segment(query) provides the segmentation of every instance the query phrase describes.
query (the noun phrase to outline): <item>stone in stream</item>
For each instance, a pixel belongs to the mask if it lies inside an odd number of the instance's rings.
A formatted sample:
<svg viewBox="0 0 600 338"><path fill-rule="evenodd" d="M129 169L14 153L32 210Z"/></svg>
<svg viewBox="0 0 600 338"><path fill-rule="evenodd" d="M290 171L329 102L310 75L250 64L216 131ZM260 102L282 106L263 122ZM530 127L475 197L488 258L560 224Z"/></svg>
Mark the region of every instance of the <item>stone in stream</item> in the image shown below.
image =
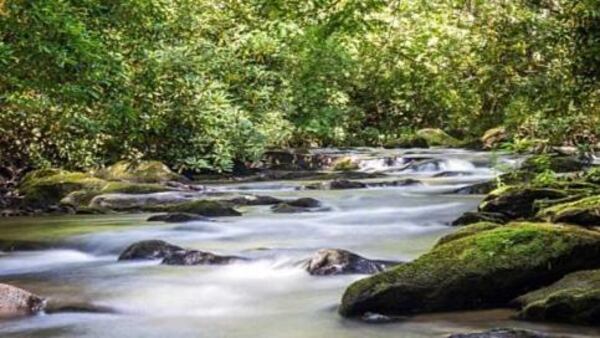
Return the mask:
<svg viewBox="0 0 600 338"><path fill-rule="evenodd" d="M367 184L362 182L346 180L342 179L343 180L335 180L330 183L330 189L334 190L355 189L362 189L367 187Z"/></svg>
<svg viewBox="0 0 600 338"><path fill-rule="evenodd" d="M165 214L156 215L152 216L147 219L148 222L157 222L176 223L180 223L196 221L212 221L212 219L201 215L186 213L169 213Z"/></svg>
<svg viewBox="0 0 600 338"><path fill-rule="evenodd" d="M520 305L521 309L518 315L519 319L540 321L563 322L573 324L598 325L600 322L600 270L590 270L572 273L552 285L528 293L517 298L514 303Z"/></svg>
<svg viewBox="0 0 600 338"><path fill-rule="evenodd" d="M448 338L567 338L564 336L552 336L537 332L528 330L507 328L502 328L500 329L493 329L488 331L475 333L455 334L448 336Z"/></svg>
<svg viewBox="0 0 600 338"><path fill-rule="evenodd" d="M403 263L389 261L368 259L348 251L340 249L322 249L315 253L303 266L309 274L318 276L350 274L374 274L383 271L389 267L398 265Z"/></svg>
<svg viewBox="0 0 600 338"><path fill-rule="evenodd" d="M564 275L578 270L600 268L600 232L592 231L581 227L543 223L529 223L521 222L488 229L480 229L469 235L436 246L430 251L414 261L392 268L368 278L357 281L348 287L343 297L339 312L345 316L360 316L367 312L397 315L406 315L431 312L488 308L507 305L513 298L560 279Z"/></svg>
<svg viewBox="0 0 600 338"><path fill-rule="evenodd" d="M455 190L453 193L458 194L463 194L467 195L480 194L480 195L487 194L491 192L496 189L497 189L498 185L496 181L488 181L474 184L464 187Z"/></svg>
<svg viewBox="0 0 600 338"><path fill-rule="evenodd" d="M118 259L119 261L130 260L149 260L162 259L178 251L184 250L184 249L161 240L145 240L133 244L124 250Z"/></svg>
<svg viewBox="0 0 600 338"><path fill-rule="evenodd" d="M501 188L495 190L486 197L479 207L479 211L485 212L500 213L504 214L511 219L528 218L533 216L538 212L535 204L537 201L552 200L558 200L567 197L568 193L562 190L549 188L541 188L526 186L509 186Z"/></svg>
<svg viewBox="0 0 600 338"><path fill-rule="evenodd" d="M35 314L43 310L45 303L44 299L27 291L11 285L5 284L0 284L0 317L9 317Z"/></svg>
<svg viewBox="0 0 600 338"><path fill-rule="evenodd" d="M189 266L196 265L224 265L248 260L246 258L234 256L220 256L212 253L195 250L182 250L173 253L162 260L162 264L169 265Z"/></svg>
<svg viewBox="0 0 600 338"><path fill-rule="evenodd" d="M270 209L275 213L287 214L296 213L310 212L313 210L312 209L304 207L294 206L292 206L286 203L281 203L279 204L274 206Z"/></svg>
<svg viewBox="0 0 600 338"><path fill-rule="evenodd" d="M544 209L539 212L537 216L555 223L566 223L589 227L596 226L600 226L600 196L593 196L574 201L555 205Z"/></svg>
<svg viewBox="0 0 600 338"><path fill-rule="evenodd" d="M321 202L313 198L301 198L294 200L290 201L286 201L285 204L295 207L310 208L317 208L321 206Z"/></svg>
<svg viewBox="0 0 600 338"><path fill-rule="evenodd" d="M245 195L243 196L234 198L228 201L234 205L249 206L271 205L275 205L283 202L282 200L274 197L269 196L253 195Z"/></svg>
<svg viewBox="0 0 600 338"><path fill-rule="evenodd" d="M113 308L96 304L84 302L68 302L57 300L50 299L45 307L44 312L48 314L67 313L82 313L105 314L112 314L119 312Z"/></svg>

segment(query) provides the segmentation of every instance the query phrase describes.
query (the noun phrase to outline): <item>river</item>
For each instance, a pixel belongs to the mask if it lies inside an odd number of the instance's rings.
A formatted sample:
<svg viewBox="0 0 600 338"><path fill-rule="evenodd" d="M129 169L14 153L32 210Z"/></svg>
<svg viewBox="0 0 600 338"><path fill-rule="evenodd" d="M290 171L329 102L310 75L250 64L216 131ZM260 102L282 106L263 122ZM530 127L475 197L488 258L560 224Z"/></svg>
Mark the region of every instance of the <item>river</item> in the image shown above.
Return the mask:
<svg viewBox="0 0 600 338"><path fill-rule="evenodd" d="M251 193L287 198L312 197L322 201L328 210L301 214L274 214L265 206L239 208L243 217L220 218L217 222L194 222L182 224L152 224L145 221L148 215L59 216L0 219L0 233L30 236L57 228L56 248L38 251L0 253L0 282L16 285L46 297L67 302L89 303L114 309L117 313L76 313L42 314L25 318L0 320L0 337L288 337L348 337L365 338L388 337L444 337L450 333L474 331L497 327L520 327L578 337L600 336L600 331L590 328L528 323L511 320L512 311L504 309L419 316L391 324L370 324L341 318L335 311L346 286L365 275L314 277L305 272L298 263L321 248L343 248L370 258L409 261L426 252L442 236L455 230L447 224L464 212L475 208L483 196L452 194L457 188L494 178L500 169L507 170L519 160L507 155L461 150L388 150L358 149L348 153L361 158L361 171L385 172L390 179L413 178L423 181L422 185L345 190L297 190L307 182L289 181L212 185L210 190ZM117 263L118 254L129 244L146 239L161 239L181 246L223 254L250 257L253 261L225 266L178 267L161 265L157 262ZM403 158L418 156L437 160L419 167L405 168Z"/></svg>

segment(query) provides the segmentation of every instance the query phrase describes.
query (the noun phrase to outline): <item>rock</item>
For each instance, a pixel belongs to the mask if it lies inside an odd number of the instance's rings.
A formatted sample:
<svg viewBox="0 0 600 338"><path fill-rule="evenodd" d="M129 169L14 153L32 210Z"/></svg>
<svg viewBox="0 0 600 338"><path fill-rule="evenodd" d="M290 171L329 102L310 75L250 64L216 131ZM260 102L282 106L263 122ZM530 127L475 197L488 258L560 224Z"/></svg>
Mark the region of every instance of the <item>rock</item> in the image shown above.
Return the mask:
<svg viewBox="0 0 600 338"><path fill-rule="evenodd" d="M292 206L286 203L281 203L279 204L274 206L270 209L275 213L297 213L310 212L313 211L309 208L297 206Z"/></svg>
<svg viewBox="0 0 600 338"><path fill-rule="evenodd" d="M45 303L44 299L25 290L6 284L0 284L0 317L9 317L27 315L31 315L41 311L43 308Z"/></svg>
<svg viewBox="0 0 600 338"><path fill-rule="evenodd" d="M481 142L483 147L483 149L487 150L498 149L501 145L509 140L509 135L504 127L498 127L487 130L481 138Z"/></svg>
<svg viewBox="0 0 600 338"><path fill-rule="evenodd" d="M490 222L500 224L506 224L510 219L505 215L501 213L487 212L467 212L451 223L452 226L462 226L476 223L481 222Z"/></svg>
<svg viewBox="0 0 600 338"><path fill-rule="evenodd" d="M401 264L397 262L378 260L371 260L345 250L339 249L323 249L314 254L306 263L304 267L309 274L319 276L330 275L353 274L374 274L383 271L389 267Z"/></svg>
<svg viewBox="0 0 600 338"><path fill-rule="evenodd" d="M428 146L456 147L460 145L460 141L449 135L441 129L428 128L426 129L422 129L417 131L416 136L423 139L427 142Z"/></svg>
<svg viewBox="0 0 600 338"><path fill-rule="evenodd" d="M568 275L552 285L543 288L526 294L517 298L514 302L520 305L521 309L518 315L519 318L527 320L559 322L564 322L574 324L599 325L600 321L600 270L592 270L576 272Z"/></svg>
<svg viewBox="0 0 600 338"><path fill-rule="evenodd" d="M194 201L189 201L182 203L164 207L150 208L159 211L157 210L163 209L168 212L191 213L209 217L234 216L240 216L243 214L232 208L230 204L226 202L211 200L196 200Z"/></svg>
<svg viewBox="0 0 600 338"><path fill-rule="evenodd" d="M59 203L60 200L72 192L80 190L90 190L94 191L101 190L108 182L94 177L88 174L77 172L70 172L61 170L50 169L34 171L25 176L19 185L18 189L21 194L25 196L24 204L35 207L44 207Z"/></svg>
<svg viewBox="0 0 600 338"><path fill-rule="evenodd" d="M48 303L44 310L44 312L48 314L69 313L82 313L105 314L114 314L119 312L114 309L107 306L97 305L92 303L78 302L72 303L53 300L51 298Z"/></svg>
<svg viewBox="0 0 600 338"><path fill-rule="evenodd" d="M161 240L145 240L133 244L124 250L118 259L119 261L130 260L149 260L162 259L184 249Z"/></svg>
<svg viewBox="0 0 600 338"><path fill-rule="evenodd" d="M359 165L350 157L344 157L336 159L335 159L332 164L332 169L336 171L350 171L357 170L359 169Z"/></svg>
<svg viewBox="0 0 600 338"><path fill-rule="evenodd" d="M537 155L529 158L522 164L521 169L530 172L538 173L543 172L546 170L551 170L556 173L564 173L575 172L583 170L589 166L587 162L582 160L576 156L559 156L541 155Z"/></svg>
<svg viewBox="0 0 600 338"><path fill-rule="evenodd" d="M148 222L157 222L176 223L180 223L196 221L212 221L211 219L201 215L186 213L167 213L169 214L164 214L152 216L147 219Z"/></svg>
<svg viewBox="0 0 600 338"><path fill-rule="evenodd" d="M518 329L514 329L506 328L504 329L493 329L488 331L476 333L458 334L454 334L449 336L448 338L561 338L557 336L551 336L541 333L533 331ZM562 338L567 338L563 336Z"/></svg>
<svg viewBox="0 0 600 338"><path fill-rule="evenodd" d="M543 200L548 200L565 198L568 194L564 191L556 189L531 187L532 186L510 186L501 188L495 190L486 197L479 207L479 211L483 212L500 213L504 214L512 219L528 218L534 216L538 210L535 206L536 201Z"/></svg>
<svg viewBox="0 0 600 338"><path fill-rule="evenodd" d="M483 231L436 246L429 252L415 260L354 283L345 291L339 311L343 316L359 316L367 312L400 315L441 311L476 309L503 306L517 296L557 280L568 273L580 270L600 267L600 233L579 227L540 223L512 223L504 226Z"/></svg>
<svg viewBox="0 0 600 338"><path fill-rule="evenodd" d="M335 180L330 183L330 189L334 190L353 189L359 189L366 188L367 184L361 182L342 179L340 180Z"/></svg>
<svg viewBox="0 0 600 338"><path fill-rule="evenodd" d="M94 176L111 181L126 181L140 183L166 183L170 181L187 181L184 177L173 172L165 165L158 161L142 161L139 163L135 164L125 161L120 161L109 167L93 172Z"/></svg>
<svg viewBox="0 0 600 338"><path fill-rule="evenodd" d="M283 201L280 199L269 196L251 195L246 195L229 200L229 202L235 205L249 206L268 205L275 205L280 203Z"/></svg>
<svg viewBox="0 0 600 338"><path fill-rule="evenodd" d="M458 189L454 191L455 194L476 195L482 194L480 195L488 194L499 187L496 181L489 181L487 182L483 182L474 184L464 187Z"/></svg>
<svg viewBox="0 0 600 338"><path fill-rule="evenodd" d="M439 239L436 245L437 246L447 243L451 241L463 238L477 234L481 232L490 230L498 228L504 225L499 223L484 221L469 224L461 227L457 230L451 233L446 235Z"/></svg>
<svg viewBox="0 0 600 338"><path fill-rule="evenodd" d="M140 210L152 212L168 212L174 210L166 210L171 207L193 201L193 198L200 198L200 195L177 192L163 192L161 193L141 194L137 195L123 194L119 193L103 194L94 197L89 204L89 208L102 209L106 209L120 211Z"/></svg>
<svg viewBox="0 0 600 338"><path fill-rule="evenodd" d="M285 203L291 206L295 207L312 208L316 208L321 206L321 202L313 198L301 198L294 200L290 201L286 201Z"/></svg>
<svg viewBox="0 0 600 338"><path fill-rule="evenodd" d="M600 226L600 196L596 195L571 202L555 205L542 210L538 213L538 217L556 223L566 223L589 227L596 226Z"/></svg>
<svg viewBox="0 0 600 338"><path fill-rule="evenodd" d="M387 149L402 148L428 148L429 146L426 139L413 134L409 135L404 135L399 138L391 140L386 142L383 147Z"/></svg>
<svg viewBox="0 0 600 338"><path fill-rule="evenodd" d="M170 265L190 266L195 265L224 265L248 260L244 258L235 256L219 256L211 253L194 250L184 250L182 251L178 251L164 258L161 264Z"/></svg>

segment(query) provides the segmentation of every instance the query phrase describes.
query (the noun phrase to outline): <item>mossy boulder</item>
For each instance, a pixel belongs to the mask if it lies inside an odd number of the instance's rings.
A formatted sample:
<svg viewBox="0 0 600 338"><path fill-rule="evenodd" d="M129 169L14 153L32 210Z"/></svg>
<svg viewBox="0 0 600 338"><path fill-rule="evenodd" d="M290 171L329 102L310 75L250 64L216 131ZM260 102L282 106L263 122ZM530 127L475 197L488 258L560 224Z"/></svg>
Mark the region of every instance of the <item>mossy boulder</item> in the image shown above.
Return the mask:
<svg viewBox="0 0 600 338"><path fill-rule="evenodd" d="M521 169L527 171L537 173L542 172L546 170L550 170L556 173L565 173L581 171L588 167L588 163L575 156L564 156L542 155L536 155L531 157L530 157L522 164Z"/></svg>
<svg viewBox="0 0 600 338"><path fill-rule="evenodd" d="M426 139L421 137L414 134L407 134L400 137L386 142L383 147L387 149L402 148L428 148L429 145Z"/></svg>
<svg viewBox="0 0 600 338"><path fill-rule="evenodd" d="M506 128L502 127L498 127L487 130L481 138L481 143L484 149L488 150L495 149L499 148L503 143L509 141L509 136L506 130Z"/></svg>
<svg viewBox="0 0 600 338"><path fill-rule="evenodd" d="M416 131L416 136L420 138L425 140L429 146L454 147L460 146L461 142L457 139L451 136L442 130L441 129L427 128Z"/></svg>
<svg viewBox="0 0 600 338"><path fill-rule="evenodd" d="M58 203L65 196L74 191L83 190L91 191L100 190L108 183L104 180L97 178L85 173L50 169L46 169L39 171L35 171L26 175L21 182L19 186L19 192L25 196L24 202L29 206L44 207Z"/></svg>
<svg viewBox="0 0 600 338"><path fill-rule="evenodd" d="M446 243L474 235L484 231L495 229L504 225L502 224L486 221L482 221L471 224L462 227L456 231L445 236L438 240L436 247Z"/></svg>
<svg viewBox="0 0 600 338"><path fill-rule="evenodd" d="M236 210L228 203L220 201L210 200L195 200L193 201L189 201L173 205L151 207L148 211L161 211L175 213L187 213L196 214L208 217L231 216L241 216L241 213Z"/></svg>
<svg viewBox="0 0 600 338"><path fill-rule="evenodd" d="M479 211L491 213L500 213L505 215L512 219L525 219L534 216L537 212L536 201L551 200L564 198L568 196L568 193L562 190L549 188L541 188L525 185L523 186L508 186L497 189L490 193L479 206Z"/></svg>
<svg viewBox="0 0 600 338"><path fill-rule="evenodd" d="M108 182L101 188L95 187L89 190L78 190L70 193L60 200L60 204L72 206L76 208L83 208L89 206L94 197L104 194L148 194L160 192L172 191L172 189L163 185L157 184L122 182Z"/></svg>
<svg viewBox="0 0 600 338"><path fill-rule="evenodd" d="M161 162L157 161L144 161L135 164L125 161L120 161L109 167L94 172L94 175L100 178L111 181L127 181L141 183L164 183L170 181L184 181L185 178L171 171L170 168Z"/></svg>
<svg viewBox="0 0 600 338"><path fill-rule="evenodd" d="M572 273L555 283L549 286L526 294L517 298L516 301L521 307L518 317L522 319L558 322L564 322L576 324L586 324L599 325L600 321L600 270L591 270Z"/></svg>
<svg viewBox="0 0 600 338"><path fill-rule="evenodd" d="M580 270L600 267L600 233L579 227L540 223L512 223L504 226L483 231L436 246L428 253L411 262L354 283L345 291L339 311L343 316L359 316L367 312L401 315L441 311L476 309L505 305L515 297L557 280L566 274Z"/></svg>
<svg viewBox="0 0 600 338"><path fill-rule="evenodd" d="M600 195L593 196L577 200L572 202L555 205L542 210L538 213L538 217L557 223L567 223L585 226L600 226Z"/></svg>
<svg viewBox="0 0 600 338"><path fill-rule="evenodd" d="M332 169L336 171L349 171L358 170L359 166L353 158L349 157L340 157L342 158L335 159L332 164Z"/></svg>
<svg viewBox="0 0 600 338"><path fill-rule="evenodd" d="M451 223L452 226L463 226L472 224L480 222L490 222L500 224L506 224L509 220L507 216L501 213L487 212L466 212L457 219Z"/></svg>

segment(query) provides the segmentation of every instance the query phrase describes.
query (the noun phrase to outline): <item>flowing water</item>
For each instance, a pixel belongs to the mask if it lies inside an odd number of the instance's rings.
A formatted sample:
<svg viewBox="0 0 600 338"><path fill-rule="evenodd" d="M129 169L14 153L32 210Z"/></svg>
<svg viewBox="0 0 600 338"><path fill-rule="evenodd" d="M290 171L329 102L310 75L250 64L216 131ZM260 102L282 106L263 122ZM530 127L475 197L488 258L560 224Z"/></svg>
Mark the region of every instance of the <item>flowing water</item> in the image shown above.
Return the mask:
<svg viewBox="0 0 600 338"><path fill-rule="evenodd" d="M209 188L219 191L253 193L287 198L308 196L319 199L329 210L320 212L288 215L271 213L268 207L245 207L243 217L221 219L217 222L194 222L182 224L150 224L145 221L148 215L73 216L63 217L0 219L0 233L23 234L24 239L38 232L51 230L50 235L59 237L56 249L25 252L0 253L0 281L22 287L49 298L66 302L89 303L114 309L112 314L77 313L43 314L26 318L0 320L0 336L29 337L357 337L443 337L451 333L486 329L496 327L522 327L580 337L599 336L600 331L576 327L524 323L510 320L511 310L495 310L420 316L389 324L370 324L341 318L335 311L346 286L363 276L312 277L297 264L321 248L343 248L371 258L409 261L427 251L442 236L453 231L447 224L462 213L476 207L482 196L455 195L450 192L466 185L491 179L497 174L492 166L508 168L518 161L507 156L457 150L402 151L358 149L345 152L361 159L361 170L367 172L385 172L391 178L418 178L424 185L333 191L296 189L307 182L268 182L215 186ZM144 239L160 239L189 248L254 258L251 262L222 266L177 267L160 265L156 262L117 263L117 256L128 244ZM438 159L416 167L406 167L408 157Z"/></svg>

